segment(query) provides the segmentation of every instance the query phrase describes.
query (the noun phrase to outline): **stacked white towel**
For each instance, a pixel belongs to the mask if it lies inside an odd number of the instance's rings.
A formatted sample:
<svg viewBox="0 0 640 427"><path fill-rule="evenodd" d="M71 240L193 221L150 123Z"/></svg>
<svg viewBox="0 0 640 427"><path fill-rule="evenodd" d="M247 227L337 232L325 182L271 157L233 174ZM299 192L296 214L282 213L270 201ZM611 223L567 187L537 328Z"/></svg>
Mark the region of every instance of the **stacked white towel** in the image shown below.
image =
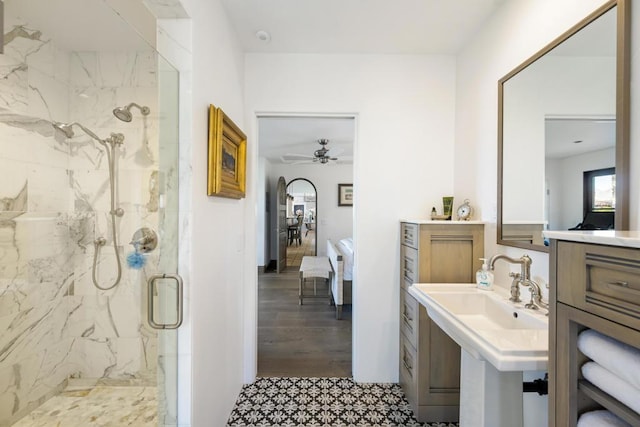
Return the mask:
<svg viewBox="0 0 640 427"><path fill-rule="evenodd" d="M580 351L585 355L612 373L623 379L631 385L640 390L640 349L628 345L591 329L587 329L579 334L577 344Z"/></svg>
<svg viewBox="0 0 640 427"><path fill-rule="evenodd" d="M598 410L596 411L587 412L581 415L577 423L577 427L632 427L632 426L609 411L605 410Z"/></svg>
<svg viewBox="0 0 640 427"><path fill-rule="evenodd" d="M582 367L582 373L585 379L586 379L636 412L640 413L640 390L609 371L595 362L587 362Z"/></svg>

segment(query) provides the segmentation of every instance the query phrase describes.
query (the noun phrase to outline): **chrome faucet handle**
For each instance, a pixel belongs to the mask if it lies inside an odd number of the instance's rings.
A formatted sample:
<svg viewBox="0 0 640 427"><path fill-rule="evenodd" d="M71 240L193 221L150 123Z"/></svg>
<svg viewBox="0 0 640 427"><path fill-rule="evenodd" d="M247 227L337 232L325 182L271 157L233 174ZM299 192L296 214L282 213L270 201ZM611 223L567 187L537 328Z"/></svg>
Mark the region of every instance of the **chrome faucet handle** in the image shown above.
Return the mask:
<svg viewBox="0 0 640 427"><path fill-rule="evenodd" d="M513 280L510 289L510 291L511 297L508 299L513 302L521 302L519 285L521 282L521 275L520 273L510 272L508 276L513 278Z"/></svg>
<svg viewBox="0 0 640 427"><path fill-rule="evenodd" d="M529 287L531 299L529 303L525 305L525 308L536 310L542 308L547 310L547 316L549 309L549 304L544 302L542 299L542 292L539 284L534 281L529 279L522 282L522 284Z"/></svg>
<svg viewBox="0 0 640 427"><path fill-rule="evenodd" d="M538 310L539 308L539 306L535 303L533 293L531 293L531 298L529 303L525 304L525 308L534 310Z"/></svg>

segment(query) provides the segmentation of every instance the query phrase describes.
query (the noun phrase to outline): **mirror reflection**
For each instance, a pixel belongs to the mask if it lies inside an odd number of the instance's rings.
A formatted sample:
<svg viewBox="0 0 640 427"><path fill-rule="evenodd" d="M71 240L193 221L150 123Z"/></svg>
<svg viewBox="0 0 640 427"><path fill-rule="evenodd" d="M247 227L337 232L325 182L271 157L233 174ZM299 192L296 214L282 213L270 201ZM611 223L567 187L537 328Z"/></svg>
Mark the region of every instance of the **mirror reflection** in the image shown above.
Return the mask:
<svg viewBox="0 0 640 427"><path fill-rule="evenodd" d="M616 6L607 11L544 54L518 68L501 80L502 102L502 152L501 211L499 215L499 243L544 250L542 230L613 228L615 200L616 133ZM608 208L590 209L592 192L586 189L587 176L592 180L594 171L611 170L607 187L599 187L597 201L611 204Z"/></svg>

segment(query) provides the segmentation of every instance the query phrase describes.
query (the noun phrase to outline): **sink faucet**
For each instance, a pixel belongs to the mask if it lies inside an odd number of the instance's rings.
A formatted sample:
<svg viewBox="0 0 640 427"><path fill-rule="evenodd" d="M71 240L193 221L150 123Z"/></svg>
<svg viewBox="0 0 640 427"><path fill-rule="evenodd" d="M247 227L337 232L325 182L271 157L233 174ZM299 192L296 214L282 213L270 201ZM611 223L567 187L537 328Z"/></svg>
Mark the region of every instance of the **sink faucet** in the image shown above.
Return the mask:
<svg viewBox="0 0 640 427"><path fill-rule="evenodd" d="M518 259L512 258L503 254L497 254L490 258L489 262L488 262L490 270L494 270L494 266L495 262L501 259L513 264L521 264L521 273L511 273L510 275L513 279L510 290L511 296L509 301L516 302L521 302L519 284L525 284L522 282L530 282L530 268L532 261L528 255L524 255Z"/></svg>
<svg viewBox="0 0 640 427"><path fill-rule="evenodd" d="M536 310L540 308L546 309L548 313L549 308L549 304L544 302L542 299L542 294L540 286L534 281L530 279L521 281L521 284L530 288L530 292L531 298L529 303L525 304L525 308Z"/></svg>
<svg viewBox="0 0 640 427"><path fill-rule="evenodd" d="M519 285L530 287L531 299L529 303L525 304L525 308L537 310L541 307L548 310L549 305L542 300L542 292L540 286L534 281L531 278L530 268L532 261L528 255L524 255L518 259L512 258L502 254L497 254L490 258L489 263L489 267L492 271L496 261L502 259L514 264L521 264L521 273L510 273L509 276L513 278L510 290L511 296L509 301L516 302L521 302Z"/></svg>

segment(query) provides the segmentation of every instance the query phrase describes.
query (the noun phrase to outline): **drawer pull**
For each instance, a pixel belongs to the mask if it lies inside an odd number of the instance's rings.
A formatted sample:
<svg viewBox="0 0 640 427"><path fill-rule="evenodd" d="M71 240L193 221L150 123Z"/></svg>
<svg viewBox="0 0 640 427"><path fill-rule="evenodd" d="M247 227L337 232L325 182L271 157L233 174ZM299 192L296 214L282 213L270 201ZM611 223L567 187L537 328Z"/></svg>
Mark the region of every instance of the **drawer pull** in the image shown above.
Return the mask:
<svg viewBox="0 0 640 427"><path fill-rule="evenodd" d="M403 364L405 368L409 373L411 376L412 374L412 366L411 366L407 363L406 359L403 358Z"/></svg>
<svg viewBox="0 0 640 427"><path fill-rule="evenodd" d="M413 319L409 317L405 314L403 314L403 318L405 322L406 323L407 323L410 329L413 329L411 324L413 321Z"/></svg>
<svg viewBox="0 0 640 427"><path fill-rule="evenodd" d="M607 287L616 291L626 293L634 296L637 298L640 294L640 290L636 289L637 288L630 287L628 282L620 281L614 281L616 282L610 282L606 283Z"/></svg>
<svg viewBox="0 0 640 427"><path fill-rule="evenodd" d="M613 282L609 282L608 285L613 286L628 288L629 285L628 282L620 281L617 281Z"/></svg>

